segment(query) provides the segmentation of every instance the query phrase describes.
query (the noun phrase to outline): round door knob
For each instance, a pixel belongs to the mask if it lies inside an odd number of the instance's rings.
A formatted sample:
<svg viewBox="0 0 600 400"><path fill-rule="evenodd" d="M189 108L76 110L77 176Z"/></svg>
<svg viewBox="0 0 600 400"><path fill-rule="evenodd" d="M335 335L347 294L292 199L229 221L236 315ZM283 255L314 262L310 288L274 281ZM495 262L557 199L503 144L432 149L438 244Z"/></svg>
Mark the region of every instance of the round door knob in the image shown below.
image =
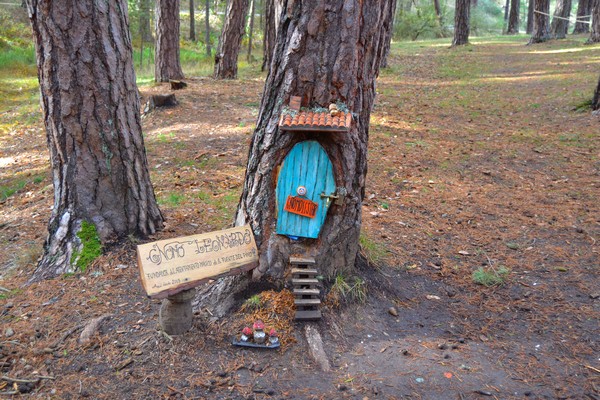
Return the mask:
<svg viewBox="0 0 600 400"><path fill-rule="evenodd" d="M305 187L303 186L299 186L297 189L297 193L299 196L303 196L306 195L307 191Z"/></svg>

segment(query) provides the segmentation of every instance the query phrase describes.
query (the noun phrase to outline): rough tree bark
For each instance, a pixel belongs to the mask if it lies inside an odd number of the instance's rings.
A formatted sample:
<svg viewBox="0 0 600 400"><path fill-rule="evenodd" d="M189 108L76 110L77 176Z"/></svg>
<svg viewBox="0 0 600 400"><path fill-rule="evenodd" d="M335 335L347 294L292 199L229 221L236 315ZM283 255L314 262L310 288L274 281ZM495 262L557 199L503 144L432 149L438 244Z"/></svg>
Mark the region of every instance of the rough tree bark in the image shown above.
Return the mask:
<svg viewBox="0 0 600 400"><path fill-rule="evenodd" d="M209 58L212 54L211 44L210 31L210 0L206 0L205 9L205 43L207 55Z"/></svg>
<svg viewBox="0 0 600 400"><path fill-rule="evenodd" d="M189 37L191 41L196 41L195 19L195 7L194 0L189 0L189 4L190 22L190 35Z"/></svg>
<svg viewBox="0 0 600 400"><path fill-rule="evenodd" d="M160 82L167 82L172 79L177 80L184 78L180 63L180 49L179 45L180 27L180 21L179 16L180 4L180 0L156 0L156 43L155 66L155 81Z"/></svg>
<svg viewBox="0 0 600 400"><path fill-rule="evenodd" d="M253 38L254 22L255 6L256 0L251 0L250 12L249 19L248 40L248 44L247 61L249 64L252 60L252 42Z"/></svg>
<svg viewBox="0 0 600 400"><path fill-rule="evenodd" d="M586 43L590 44L595 43L600 43L600 0L593 0L593 6L591 16L592 21L590 31L590 36Z"/></svg>
<svg viewBox="0 0 600 400"><path fill-rule="evenodd" d="M581 34L590 32L589 25L591 11L592 1L590 0L579 0L578 4L576 22L574 27L573 34Z"/></svg>
<svg viewBox="0 0 600 400"><path fill-rule="evenodd" d="M534 9L541 12L534 12L533 22L533 28L532 35L528 43L529 44L541 43L546 41L550 39L549 26L549 15L548 17L550 7L549 0L534 0Z"/></svg>
<svg viewBox="0 0 600 400"><path fill-rule="evenodd" d="M556 6L553 17L551 25L551 34L553 38L560 39L565 39L568 29L569 22L568 19L570 16L572 5L572 0L557 0Z"/></svg>
<svg viewBox="0 0 600 400"><path fill-rule="evenodd" d="M83 246L77 235L84 221L95 225L99 237L105 244L131 234L148 235L162 227L163 219L156 202L148 173L146 155L141 131L139 102L132 57L132 46L128 27L127 0L100 2L91 0L28 0L28 6L36 50L42 109L51 159L54 189L54 201L44 253L31 279L35 281L73 271L76 255Z"/></svg>
<svg viewBox="0 0 600 400"><path fill-rule="evenodd" d="M509 18L508 23L507 34L518 34L519 30L520 0L511 0Z"/></svg>
<svg viewBox="0 0 600 400"><path fill-rule="evenodd" d="M291 253L310 254L317 260L321 273L327 276L353 268L358 249L362 200L364 196L369 120L375 96L375 81L391 23L393 0L333 0L326 3L319 0L286 0L284 4L285 14L277 41L273 65L266 82L256 128L251 142L244 188L236 216L236 225L251 224L261 253L259 267L253 270L253 277L258 278L265 274L279 278L283 277ZM275 233L275 180L277 168L294 144L307 139L317 140L324 147L331 159L336 177L336 186L346 188L347 195L342 206L332 206L318 240L306 239L297 243ZM288 103L291 96L302 96L304 106L326 106L335 101L343 101L356 116L349 132L344 134L295 134L278 130L278 122L282 107Z"/></svg>
<svg viewBox="0 0 600 400"><path fill-rule="evenodd" d="M597 86L595 90L592 102L592 109L595 110L599 110L600 108L600 78L599 78Z"/></svg>
<svg viewBox="0 0 600 400"><path fill-rule="evenodd" d="M261 70L264 71L269 69L276 42L278 28L282 11L282 0L265 0L265 26L263 40L263 61Z"/></svg>
<svg viewBox="0 0 600 400"><path fill-rule="evenodd" d="M217 52L215 56L215 66L214 79L237 79L237 62L242 38L244 34L245 26L245 18L248 13L249 0L230 0L227 9L226 18L220 38Z"/></svg>
<svg viewBox="0 0 600 400"><path fill-rule="evenodd" d="M396 1L392 1L392 4L388 11L392 15L384 17L383 24L389 24L389 26L384 26L382 27L385 33L385 36L383 40L383 49L380 64L380 68L388 68L388 58L390 51L394 28L393 23L394 23L396 7Z"/></svg>
<svg viewBox="0 0 600 400"><path fill-rule="evenodd" d="M454 32L454 36L452 46L456 46L468 44L469 33L470 29L470 0L456 0L455 21Z"/></svg>
<svg viewBox="0 0 600 400"><path fill-rule="evenodd" d="M534 4L535 0L529 0L528 3L527 23L526 30L526 34L532 34L533 30L534 6L536 5Z"/></svg>

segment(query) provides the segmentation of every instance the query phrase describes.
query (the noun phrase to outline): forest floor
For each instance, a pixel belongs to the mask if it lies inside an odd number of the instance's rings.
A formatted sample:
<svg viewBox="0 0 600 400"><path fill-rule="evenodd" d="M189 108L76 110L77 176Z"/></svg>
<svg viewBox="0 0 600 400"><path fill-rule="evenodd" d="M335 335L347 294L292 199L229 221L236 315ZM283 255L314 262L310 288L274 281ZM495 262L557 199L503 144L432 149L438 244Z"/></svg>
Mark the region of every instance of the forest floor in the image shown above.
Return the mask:
<svg viewBox="0 0 600 400"><path fill-rule="evenodd" d="M148 299L141 288L135 257L135 240L109 249L85 272L25 286L41 250L52 203L53 192L34 76L2 76L0 114L0 242L3 248L0 264L0 396L18 391L34 398L153 399L344 398L367 399L600 399L600 244L600 155L599 118L577 108L591 97L600 69L600 46L583 46L584 37L531 46L524 37L475 39L472 45L450 50L446 41L394 44L389 66L378 79L378 96L370 127L369 166L361 241L370 264L361 265L357 272L366 285L367 301L339 305L328 296L321 321L313 324L320 331L332 370L322 373L308 354L303 324L291 322L290 292L254 290L261 300L256 310L244 307L223 319L215 320L207 309L196 310L193 329L184 335L168 338L157 329L160 301ZM167 225L154 239L170 238L228 228L242 188L249 141L258 112L264 76L250 74L242 80L219 82L206 78L188 78L189 88L175 92L180 104L176 108L154 110L142 120L153 182ZM230 339L258 315L281 331L282 349L258 351L233 347ZM90 342L79 344L78 338L85 323L98 316L107 316ZM166 85L142 86L141 95L170 92ZM486 277L501 284L491 286L480 285Z"/></svg>

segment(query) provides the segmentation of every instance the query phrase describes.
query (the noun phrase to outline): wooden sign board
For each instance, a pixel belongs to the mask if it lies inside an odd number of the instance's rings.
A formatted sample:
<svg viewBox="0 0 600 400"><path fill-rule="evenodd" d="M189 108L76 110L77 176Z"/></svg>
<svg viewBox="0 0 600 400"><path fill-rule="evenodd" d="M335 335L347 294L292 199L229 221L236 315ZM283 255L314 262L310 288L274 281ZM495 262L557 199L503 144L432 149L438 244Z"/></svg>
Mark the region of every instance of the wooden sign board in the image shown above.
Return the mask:
<svg viewBox="0 0 600 400"><path fill-rule="evenodd" d="M224 230L197 235L164 240L145 244L137 246L138 265L140 270L141 282L148 296L155 298L163 298L181 291L195 287L202 283L222 276L238 274L253 269L258 263L258 252L252 230L248 225Z"/></svg>
<svg viewBox="0 0 600 400"><path fill-rule="evenodd" d="M292 196L288 196L284 208L284 210L292 213L311 218L315 218L318 208L318 204L310 200L299 197Z"/></svg>

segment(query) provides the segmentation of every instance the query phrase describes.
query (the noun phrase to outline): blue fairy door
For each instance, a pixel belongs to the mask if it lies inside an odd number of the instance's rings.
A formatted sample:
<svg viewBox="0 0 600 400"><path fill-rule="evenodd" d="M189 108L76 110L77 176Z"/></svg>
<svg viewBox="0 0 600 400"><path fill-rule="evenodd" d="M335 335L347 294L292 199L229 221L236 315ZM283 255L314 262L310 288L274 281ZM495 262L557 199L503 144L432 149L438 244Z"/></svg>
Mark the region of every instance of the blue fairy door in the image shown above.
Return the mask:
<svg viewBox="0 0 600 400"><path fill-rule="evenodd" d="M295 237L314 238L318 237L332 199L336 189L332 164L326 152L317 141L305 141L296 144L285 158L280 170L276 189L277 205L278 210L276 232L280 234Z"/></svg>

